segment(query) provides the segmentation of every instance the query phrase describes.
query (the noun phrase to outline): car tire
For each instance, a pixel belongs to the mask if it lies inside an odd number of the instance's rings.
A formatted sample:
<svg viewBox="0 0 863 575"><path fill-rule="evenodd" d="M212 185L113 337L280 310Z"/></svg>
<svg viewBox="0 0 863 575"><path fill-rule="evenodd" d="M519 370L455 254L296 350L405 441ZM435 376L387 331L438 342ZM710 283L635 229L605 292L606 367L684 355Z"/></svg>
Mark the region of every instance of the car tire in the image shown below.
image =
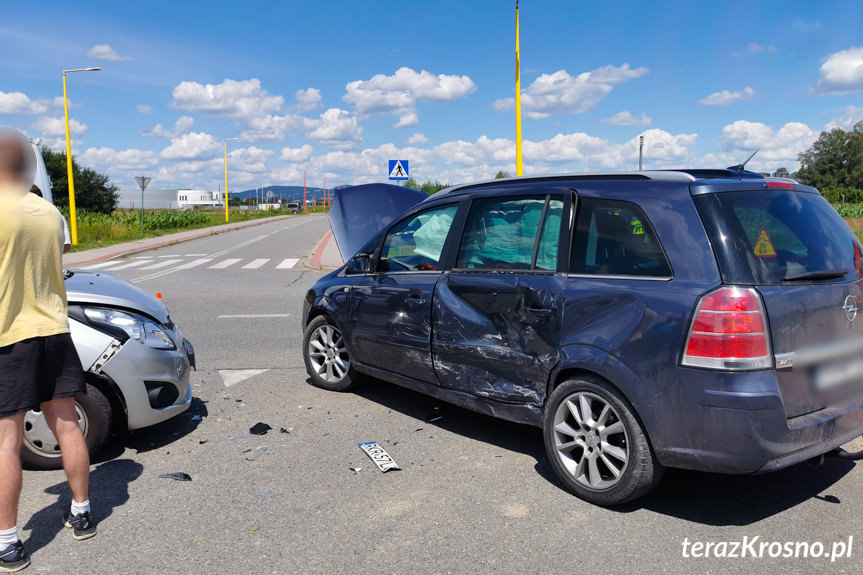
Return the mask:
<svg viewBox="0 0 863 575"><path fill-rule="evenodd" d="M346 343L339 328L327 316L318 316L309 322L304 332L303 345L303 357L307 372L316 386L331 391L345 392L354 389L360 381L360 376L354 369L347 350Z"/></svg>
<svg viewBox="0 0 863 575"><path fill-rule="evenodd" d="M25 415L25 429L24 440L20 453L22 464L25 468L33 470L55 470L62 469L62 460L60 451L55 438L48 428L41 411L32 410ZM77 394L75 399L79 420L91 458L96 455L107 443L111 435L112 412L110 401L104 394L92 385L87 384L87 394Z"/></svg>
<svg viewBox="0 0 863 575"><path fill-rule="evenodd" d="M599 506L614 506L640 498L652 490L661 479L664 469L657 461L644 431L628 403L612 386L598 378L583 376L565 381L556 388L549 398L545 411L543 429L546 452L556 475L568 490L580 498Z"/></svg>

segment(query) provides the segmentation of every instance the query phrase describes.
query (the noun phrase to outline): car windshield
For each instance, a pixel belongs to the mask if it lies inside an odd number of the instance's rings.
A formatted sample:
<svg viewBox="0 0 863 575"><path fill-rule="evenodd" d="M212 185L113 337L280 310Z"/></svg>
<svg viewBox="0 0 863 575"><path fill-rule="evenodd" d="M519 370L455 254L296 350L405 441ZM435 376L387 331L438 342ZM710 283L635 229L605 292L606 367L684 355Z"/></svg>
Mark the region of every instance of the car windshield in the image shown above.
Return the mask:
<svg viewBox="0 0 863 575"><path fill-rule="evenodd" d="M818 194L798 191L774 190L714 193L696 196L695 202L710 237L725 283L756 285L781 285L791 283L852 281L857 278L860 265L860 244L846 224L825 199Z"/></svg>

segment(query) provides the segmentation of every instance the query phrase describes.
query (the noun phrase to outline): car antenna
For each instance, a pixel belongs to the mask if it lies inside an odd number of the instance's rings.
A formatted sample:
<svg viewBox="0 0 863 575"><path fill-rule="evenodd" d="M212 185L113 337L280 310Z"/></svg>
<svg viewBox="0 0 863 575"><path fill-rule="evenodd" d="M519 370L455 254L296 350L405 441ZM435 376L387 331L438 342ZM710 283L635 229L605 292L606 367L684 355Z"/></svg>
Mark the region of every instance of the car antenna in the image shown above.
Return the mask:
<svg viewBox="0 0 863 575"><path fill-rule="evenodd" d="M737 165L731 166L727 169L736 171L739 175L744 169L745 165L761 150L757 149L742 163Z"/></svg>

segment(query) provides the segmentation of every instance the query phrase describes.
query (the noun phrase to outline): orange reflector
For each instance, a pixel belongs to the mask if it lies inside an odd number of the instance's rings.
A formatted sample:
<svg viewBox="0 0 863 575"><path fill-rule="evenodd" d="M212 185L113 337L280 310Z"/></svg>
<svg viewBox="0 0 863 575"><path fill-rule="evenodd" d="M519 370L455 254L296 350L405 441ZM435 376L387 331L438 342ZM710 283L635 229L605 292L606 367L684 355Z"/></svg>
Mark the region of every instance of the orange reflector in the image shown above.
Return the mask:
<svg viewBox="0 0 863 575"><path fill-rule="evenodd" d="M156 298L160 300L162 299L162 294L161 292L157 292L156 294Z"/></svg>

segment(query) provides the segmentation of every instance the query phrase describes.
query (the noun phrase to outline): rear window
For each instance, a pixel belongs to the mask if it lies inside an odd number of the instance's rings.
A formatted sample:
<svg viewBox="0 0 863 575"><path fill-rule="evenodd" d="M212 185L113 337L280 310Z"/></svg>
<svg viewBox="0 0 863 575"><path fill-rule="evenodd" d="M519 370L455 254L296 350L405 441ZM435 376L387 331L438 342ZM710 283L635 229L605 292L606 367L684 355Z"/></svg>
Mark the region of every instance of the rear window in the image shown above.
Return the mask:
<svg viewBox="0 0 863 575"><path fill-rule="evenodd" d="M844 221L823 197L817 194L795 191L773 190L727 192L695 196L694 200L709 235L725 283L756 285L775 285L850 281L856 279L860 248L857 240Z"/></svg>

